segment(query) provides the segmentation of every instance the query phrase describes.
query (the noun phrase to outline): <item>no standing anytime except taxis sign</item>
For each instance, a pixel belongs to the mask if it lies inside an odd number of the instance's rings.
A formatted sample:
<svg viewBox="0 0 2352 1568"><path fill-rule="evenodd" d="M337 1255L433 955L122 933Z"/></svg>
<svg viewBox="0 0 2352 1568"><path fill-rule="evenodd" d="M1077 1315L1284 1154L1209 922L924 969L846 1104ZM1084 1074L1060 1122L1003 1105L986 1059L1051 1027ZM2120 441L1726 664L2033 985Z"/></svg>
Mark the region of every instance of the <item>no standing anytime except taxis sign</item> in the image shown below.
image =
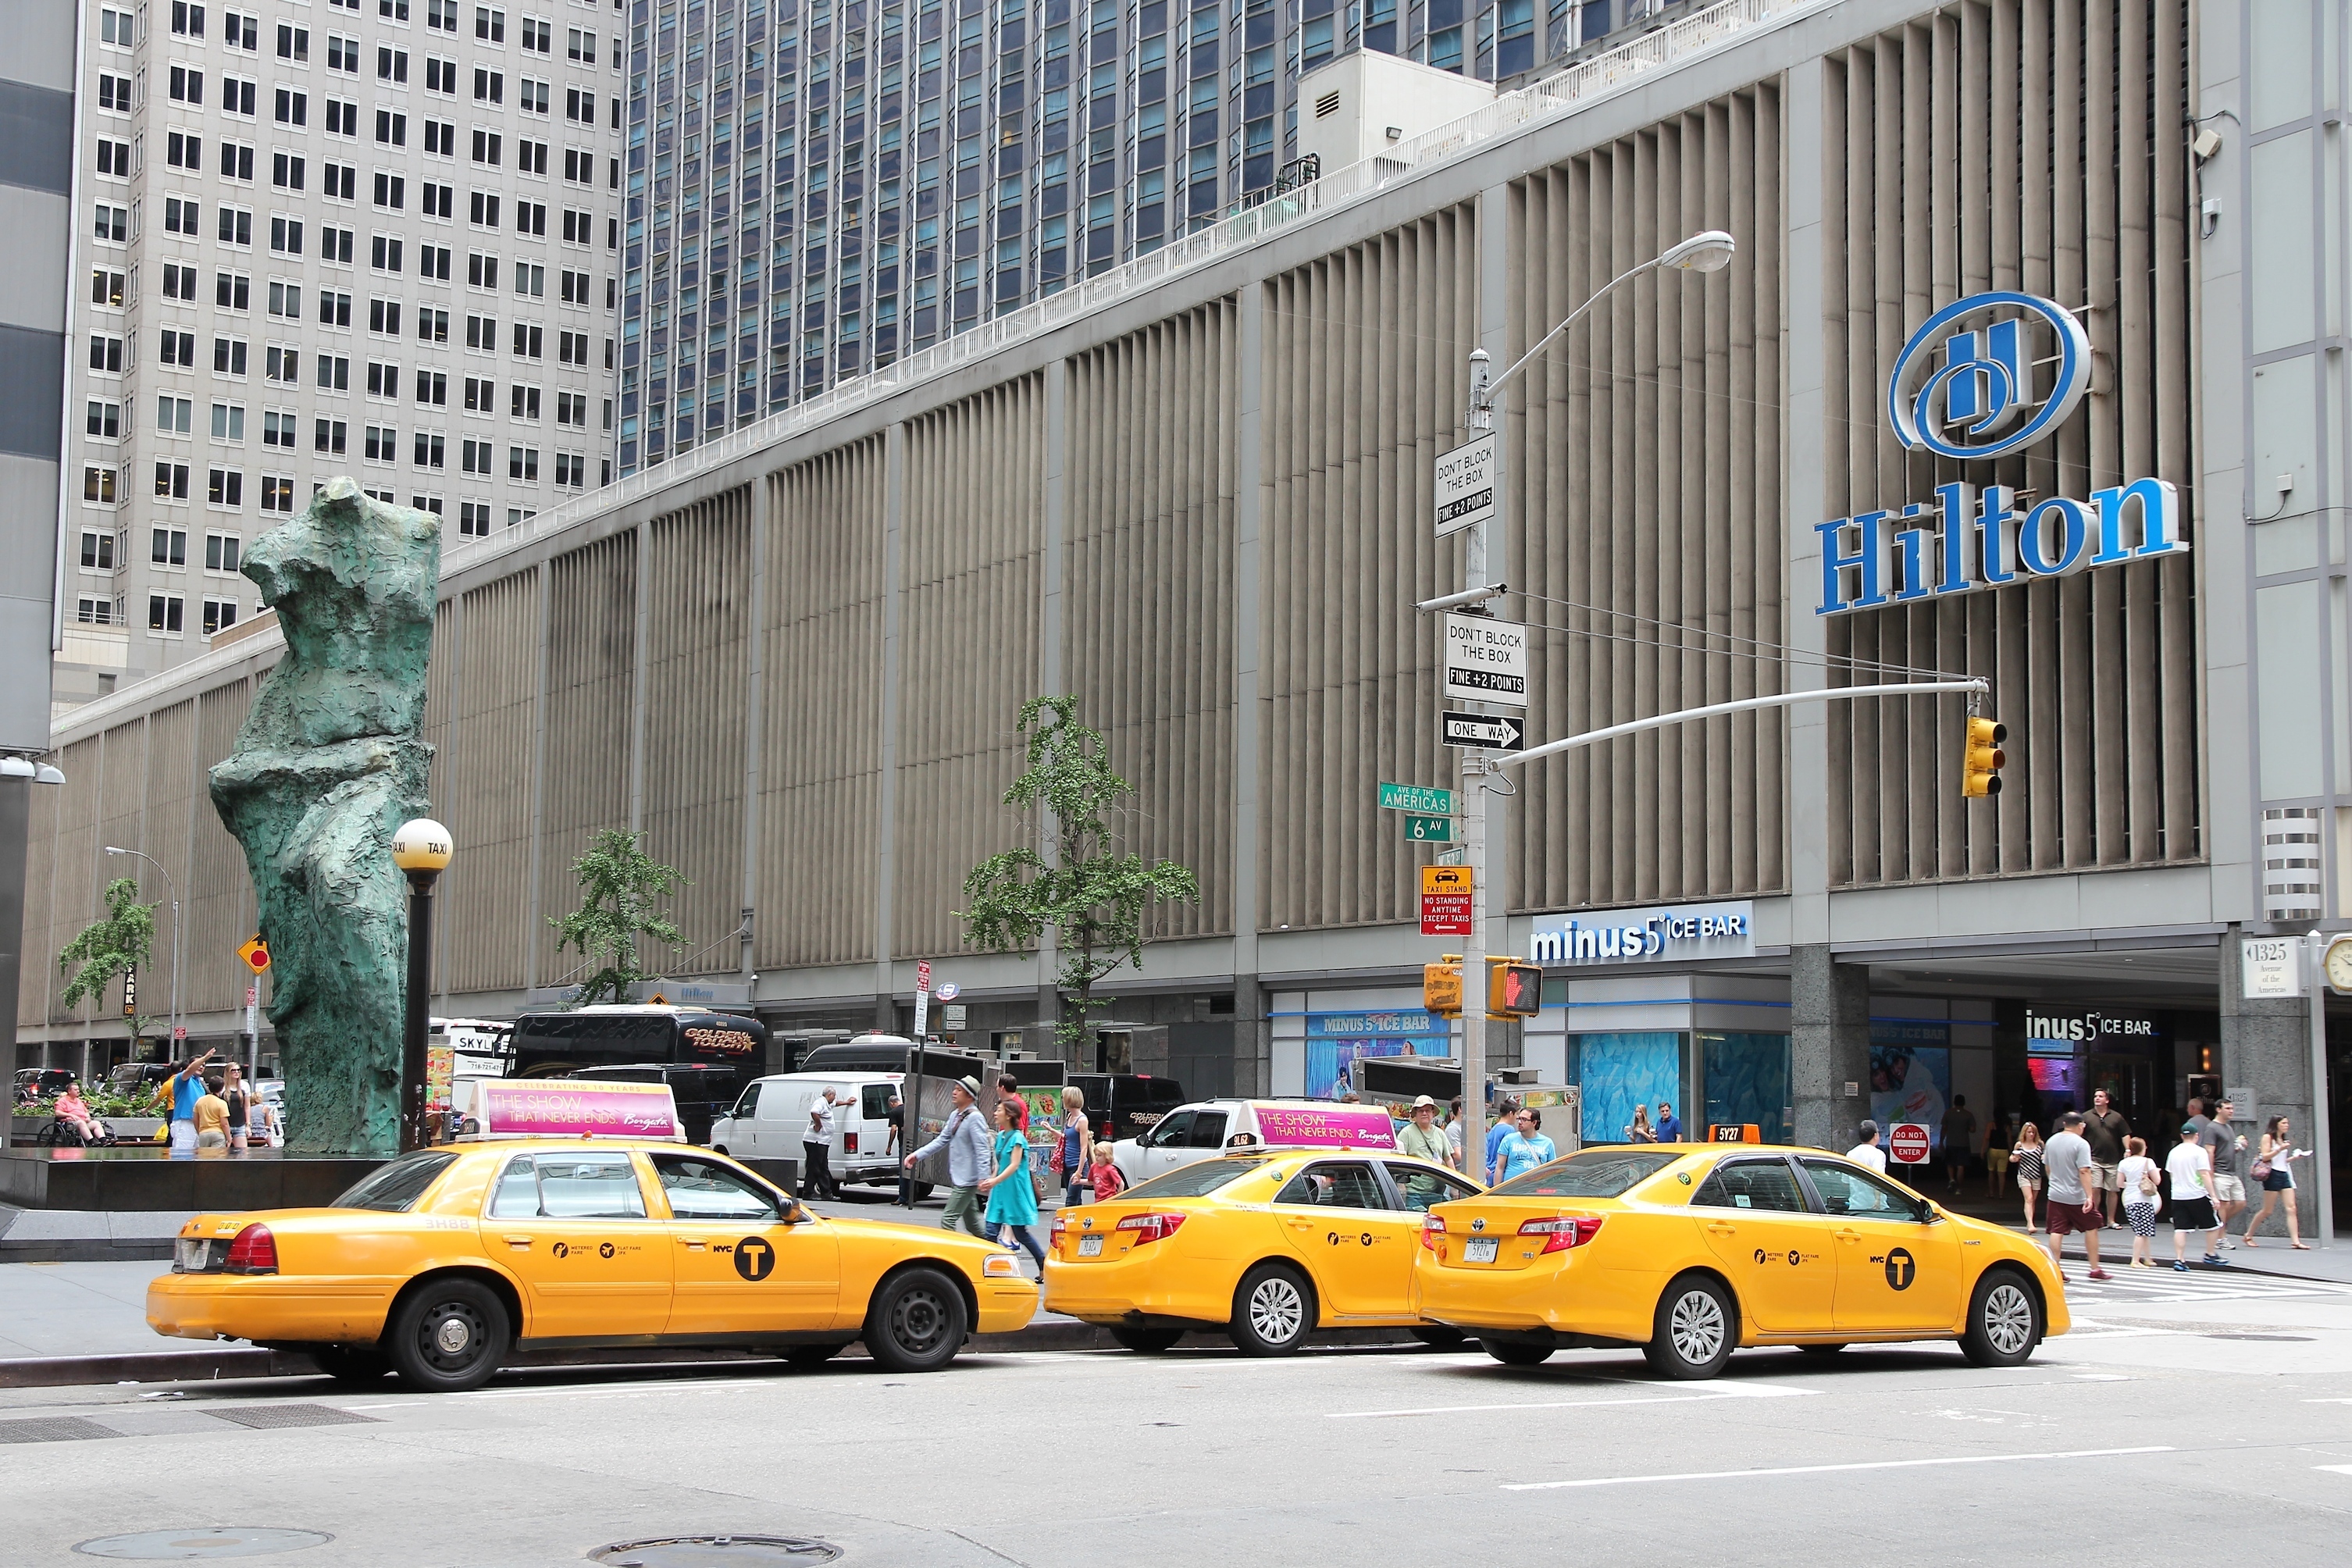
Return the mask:
<svg viewBox="0 0 2352 1568"><path fill-rule="evenodd" d="M1425 936L1467 935L1471 932L1472 872L1467 867L1428 865L1422 867L1421 933Z"/></svg>

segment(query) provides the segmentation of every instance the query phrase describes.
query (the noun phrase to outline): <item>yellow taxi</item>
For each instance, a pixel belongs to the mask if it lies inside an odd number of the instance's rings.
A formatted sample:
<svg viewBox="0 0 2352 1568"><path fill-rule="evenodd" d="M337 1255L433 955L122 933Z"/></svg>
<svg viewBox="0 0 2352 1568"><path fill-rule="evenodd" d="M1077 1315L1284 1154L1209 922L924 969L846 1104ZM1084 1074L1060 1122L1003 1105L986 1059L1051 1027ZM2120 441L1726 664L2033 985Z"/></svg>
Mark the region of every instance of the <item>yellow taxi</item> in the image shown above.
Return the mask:
<svg viewBox="0 0 2352 1568"><path fill-rule="evenodd" d="M1258 1150L1204 1159L1135 1186L1107 1203L1062 1209L1055 1218L1043 1279L1045 1309L1108 1327L1120 1344L1143 1353L1166 1350L1188 1331L1223 1329L1244 1352L1270 1356L1295 1351L1316 1328L1403 1326L1433 1343L1460 1343L1459 1331L1422 1321L1410 1297L1423 1217L1432 1205L1476 1194L1478 1186L1444 1166L1391 1152Z"/></svg>
<svg viewBox="0 0 2352 1568"><path fill-rule="evenodd" d="M947 1365L970 1333L1016 1331L1034 1316L1039 1292L1003 1247L945 1231L819 1216L728 1157L670 1142L567 1139L489 1142L415 1152L384 1164L327 1207L196 1216L178 1235L173 1270L150 1285L147 1320L163 1335L209 1340L218 1335L309 1352L330 1375L362 1384L395 1372L405 1385L427 1391L463 1391L488 1379L510 1351L593 1346L736 1345L774 1352L798 1365L816 1365L856 1340L889 1371L926 1373Z"/></svg>
<svg viewBox="0 0 2352 1568"><path fill-rule="evenodd" d="M1702 1144L1591 1148L1512 1179L1476 1197L1434 1207L1425 1218L1415 1272L1420 1310L1426 1319L1477 1336L1487 1353L1509 1365L1535 1365L1560 1348L1641 1347L1656 1373L1674 1378L1706 1378L1719 1373L1734 1348L1781 1344L1830 1354L1851 1343L1955 1339L1974 1364L2014 1366L2070 1325L2060 1278L2041 1250L2005 1228L1952 1214L1872 1169L1816 1150Z"/></svg>

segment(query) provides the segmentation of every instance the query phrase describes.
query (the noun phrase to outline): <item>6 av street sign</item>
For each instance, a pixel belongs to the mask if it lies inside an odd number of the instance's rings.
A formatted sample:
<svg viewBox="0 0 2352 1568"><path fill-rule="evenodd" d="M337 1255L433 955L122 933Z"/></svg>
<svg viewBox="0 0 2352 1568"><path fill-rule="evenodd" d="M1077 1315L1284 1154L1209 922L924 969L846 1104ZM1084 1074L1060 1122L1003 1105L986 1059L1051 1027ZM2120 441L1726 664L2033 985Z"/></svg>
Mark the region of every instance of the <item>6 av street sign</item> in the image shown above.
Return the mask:
<svg viewBox="0 0 2352 1568"><path fill-rule="evenodd" d="M1447 710L1442 713L1442 738L1445 745L1459 748L1483 748L1517 752L1524 748L1525 723L1521 718Z"/></svg>
<svg viewBox="0 0 2352 1568"><path fill-rule="evenodd" d="M1428 816L1408 815L1403 818L1405 839L1415 842L1450 842L1452 838L1452 817L1444 816Z"/></svg>

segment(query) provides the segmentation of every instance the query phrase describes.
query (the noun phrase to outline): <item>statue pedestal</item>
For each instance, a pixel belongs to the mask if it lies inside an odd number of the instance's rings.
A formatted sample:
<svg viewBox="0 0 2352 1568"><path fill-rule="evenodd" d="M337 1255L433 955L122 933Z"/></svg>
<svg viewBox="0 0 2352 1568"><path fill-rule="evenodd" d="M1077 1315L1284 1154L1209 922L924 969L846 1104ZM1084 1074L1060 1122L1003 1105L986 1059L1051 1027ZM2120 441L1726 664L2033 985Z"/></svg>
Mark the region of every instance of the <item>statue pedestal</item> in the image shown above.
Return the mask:
<svg viewBox="0 0 2352 1568"><path fill-rule="evenodd" d="M237 1212L324 1205L386 1161L373 1157L289 1156L280 1150L204 1151L176 1156L166 1147L148 1145L90 1149L14 1148L0 1152L0 1202L28 1208L103 1211Z"/></svg>

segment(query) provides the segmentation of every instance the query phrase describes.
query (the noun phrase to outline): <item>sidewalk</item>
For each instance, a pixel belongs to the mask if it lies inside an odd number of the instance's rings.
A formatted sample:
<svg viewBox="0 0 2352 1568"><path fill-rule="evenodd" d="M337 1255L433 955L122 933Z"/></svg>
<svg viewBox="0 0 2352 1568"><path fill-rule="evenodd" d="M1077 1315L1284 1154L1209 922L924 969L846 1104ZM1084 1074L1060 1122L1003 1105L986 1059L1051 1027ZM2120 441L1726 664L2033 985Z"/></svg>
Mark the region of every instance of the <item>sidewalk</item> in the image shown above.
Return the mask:
<svg viewBox="0 0 2352 1568"><path fill-rule="evenodd" d="M2232 1268L2289 1278L2305 1278L2352 1284L2352 1233L2340 1228L2332 1247L2322 1247L2307 1226L2304 1236L2312 1250L2293 1251L2285 1235L2283 1212L2274 1215L2252 1250L2240 1240L2248 1214L2234 1217L2230 1239L2239 1244L2221 1249ZM1947 1209L2025 1235L2021 1202L2012 1184L2002 1198L1988 1199L1979 1175L1955 1199L1940 1181L1918 1185L1916 1189ZM2108 1262L2130 1257L2130 1231L2121 1221L2101 1232L2102 1259ZM2165 1215L2158 1215L2156 1253L2168 1269L2171 1258L2170 1232ZM2079 1262L2084 1256L2080 1238L2070 1238L2063 1251L2068 1262ZM2191 1262L2202 1252L2203 1237L2191 1244ZM2046 1211L2042 1203L2036 1201L2036 1222L2041 1225ZM2045 1235L2038 1230L2030 1239L2046 1247Z"/></svg>

